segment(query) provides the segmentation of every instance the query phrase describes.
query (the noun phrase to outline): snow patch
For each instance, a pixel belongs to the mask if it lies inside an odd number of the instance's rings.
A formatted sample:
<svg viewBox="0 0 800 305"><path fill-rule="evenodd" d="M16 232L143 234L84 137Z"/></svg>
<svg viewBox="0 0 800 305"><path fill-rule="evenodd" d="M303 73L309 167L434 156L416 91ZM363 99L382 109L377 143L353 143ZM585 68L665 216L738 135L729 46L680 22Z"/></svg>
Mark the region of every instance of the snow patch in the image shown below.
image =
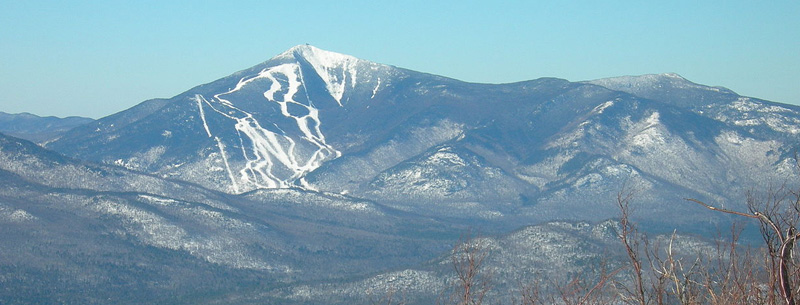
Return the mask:
<svg viewBox="0 0 800 305"><path fill-rule="evenodd" d="M612 101L608 101L604 103L595 107L592 111L598 114L602 114L606 108L610 107L610 106L614 105L614 102Z"/></svg>
<svg viewBox="0 0 800 305"><path fill-rule="evenodd" d="M741 97L727 106L713 118L725 122L729 122L739 126L760 126L764 125L775 131L793 134L800 134L800 119L797 118L799 114L791 109L775 105L771 105L755 101L746 97Z"/></svg>
<svg viewBox="0 0 800 305"><path fill-rule="evenodd" d="M150 195L139 195L138 197L154 204L161 205L165 206L174 205L178 203L179 202L173 199L164 198Z"/></svg>
<svg viewBox="0 0 800 305"><path fill-rule="evenodd" d="M373 88L372 97L371 95L370 99L373 99L376 95L381 84L381 80L379 76L377 79L377 83L374 89Z"/></svg>
<svg viewBox="0 0 800 305"><path fill-rule="evenodd" d="M660 123L660 114L657 112L653 112L650 116L638 124L632 129L639 131L631 137L631 145L642 147L651 147L658 144L662 144L666 142L665 136L661 130L658 127Z"/></svg>
<svg viewBox="0 0 800 305"><path fill-rule="evenodd" d="M38 217L34 216L26 211L21 209L17 209L0 204L0 222L6 221L4 222L18 223L27 222L31 221L38 220Z"/></svg>
<svg viewBox="0 0 800 305"><path fill-rule="evenodd" d="M457 154L453 152L449 147L445 147L440 149L434 154L429 158L424 161L423 164L434 166L433 165L465 166L466 166L466 162Z"/></svg>

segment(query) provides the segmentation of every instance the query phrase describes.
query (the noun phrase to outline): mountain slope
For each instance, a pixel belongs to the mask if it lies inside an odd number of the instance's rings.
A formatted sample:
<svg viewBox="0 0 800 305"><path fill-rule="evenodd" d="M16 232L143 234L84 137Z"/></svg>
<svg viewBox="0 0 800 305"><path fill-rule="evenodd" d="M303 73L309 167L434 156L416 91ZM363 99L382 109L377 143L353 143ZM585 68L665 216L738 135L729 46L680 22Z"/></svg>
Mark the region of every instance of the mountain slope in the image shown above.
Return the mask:
<svg viewBox="0 0 800 305"><path fill-rule="evenodd" d="M62 302L87 304L140 302L193 303L192 297L220 291L230 291L241 285L259 285L271 287L297 281L326 280L372 273L389 268L419 263L439 252L463 227L395 210L367 201L342 196L295 190L262 190L235 196L209 190L184 182L167 180L109 165L98 165L68 158L46 150L32 143L0 134L0 216L0 235L6 243L0 246L0 277L4 282L0 297L1 303Z"/></svg>
<svg viewBox="0 0 800 305"><path fill-rule="evenodd" d="M596 84L607 88L626 92L649 99L655 100L688 109L698 114L736 126L745 127L741 129L766 137L774 137L787 138L796 141L800 132L796 127L800 122L800 112L796 106L776 103L749 97L740 96L731 90L721 87L711 87L693 83L674 73L665 74L615 77L586 82Z"/></svg>
<svg viewBox="0 0 800 305"><path fill-rule="evenodd" d="M481 253L486 255L476 273L474 284L488 278L490 288L483 302L505 304L519 302L524 288L538 288L539 298L560 297L555 285L562 289L577 280L593 283L601 272L626 273L628 261L617 235L619 222L609 220L597 223L553 221L533 226L527 226L499 236L479 237L459 244L469 244L479 258ZM453 287L459 285L452 259L465 253L455 253L451 250L422 265L344 281L301 284L269 290L256 290L232 292L223 298L206 300L207 304L243 304L264 303L287 304L351 304L387 302L400 299L405 304L428 304L446 302L454 292ZM654 236L648 241L652 244L668 244L673 255L684 260L695 260L699 256L705 259L713 259L717 249L714 242L695 237L675 234ZM624 283L625 275L617 279ZM582 286L587 290L593 286Z"/></svg>

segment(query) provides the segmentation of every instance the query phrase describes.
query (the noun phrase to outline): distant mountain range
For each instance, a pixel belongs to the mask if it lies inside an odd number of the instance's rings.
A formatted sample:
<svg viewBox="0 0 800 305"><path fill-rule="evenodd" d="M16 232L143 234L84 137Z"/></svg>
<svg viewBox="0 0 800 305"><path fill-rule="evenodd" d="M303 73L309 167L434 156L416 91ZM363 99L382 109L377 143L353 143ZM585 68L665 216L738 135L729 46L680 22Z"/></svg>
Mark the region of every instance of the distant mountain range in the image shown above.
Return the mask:
<svg viewBox="0 0 800 305"><path fill-rule="evenodd" d="M17 137L40 143L47 142L55 139L63 133L78 126L86 124L93 121L93 119L73 116L72 117L60 118L51 116L47 117L42 117L28 113L11 114L0 112L0 133Z"/></svg>
<svg viewBox="0 0 800 305"><path fill-rule="evenodd" d="M432 264L470 227L496 236L502 248L523 247L503 257L502 269L531 259L522 252L547 254L541 241L512 246L508 240L529 238L532 231L583 237L591 250L607 242L591 232L619 214L614 201L620 190L635 192L636 218L653 231L713 232L730 220L687 203L682 198L697 198L736 209L744 209L744 192L797 181L799 172L794 157L800 143L800 107L740 96L729 89L695 84L675 74L629 76L579 82L548 78L505 84L475 84L376 63L300 44L263 63L167 99L155 99L99 120L75 119L44 131L33 127L43 123L0 125L0 132L12 135L53 133L47 136L27 136L43 146L11 137L0 136L0 178L7 186L0 194L0 235L20 246L0 248L0 278L6 278L0 300L65 300L78 303L102 303L105 299L124 300L127 293L154 302L197 303L225 300L325 304L324 296L302 291L334 289L342 302L365 290L364 286L396 272L410 272L438 282L443 271L419 265ZM555 257L537 257L537 266L544 266ZM124 292L100 292L110 284ZM216 280L202 284L198 278L212 275ZM76 290L96 293L75 295Z"/></svg>

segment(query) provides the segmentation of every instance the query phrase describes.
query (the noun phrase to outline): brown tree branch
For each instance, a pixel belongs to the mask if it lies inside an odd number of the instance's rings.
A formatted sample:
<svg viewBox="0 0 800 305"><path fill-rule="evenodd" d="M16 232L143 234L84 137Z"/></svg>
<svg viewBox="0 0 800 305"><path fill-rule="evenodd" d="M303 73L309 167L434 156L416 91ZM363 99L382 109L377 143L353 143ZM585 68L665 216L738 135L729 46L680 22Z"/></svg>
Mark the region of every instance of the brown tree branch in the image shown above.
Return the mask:
<svg viewBox="0 0 800 305"><path fill-rule="evenodd" d="M695 199L689 198L683 198L686 200L692 202L694 202L710 210L726 213L752 218L758 219L759 217L757 212L753 214L749 214L736 211L719 208L714 207L707 204L701 201Z"/></svg>

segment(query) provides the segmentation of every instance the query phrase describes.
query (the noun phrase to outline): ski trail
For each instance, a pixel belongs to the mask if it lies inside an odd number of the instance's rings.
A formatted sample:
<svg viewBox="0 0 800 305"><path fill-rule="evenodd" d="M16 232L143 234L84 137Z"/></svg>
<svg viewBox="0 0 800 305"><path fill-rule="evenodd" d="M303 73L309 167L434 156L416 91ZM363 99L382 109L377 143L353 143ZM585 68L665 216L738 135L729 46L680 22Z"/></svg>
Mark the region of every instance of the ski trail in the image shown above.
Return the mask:
<svg viewBox="0 0 800 305"><path fill-rule="evenodd" d="M193 99L197 102L199 110L200 116L202 120L205 130L207 133L208 137L212 137L209 127L206 120L205 115L202 104L204 103L201 100L202 96L198 94L197 93Z"/></svg>
<svg viewBox="0 0 800 305"><path fill-rule="evenodd" d="M221 141L219 137L214 137L215 140L219 149L225 165L228 176L231 181L234 192L237 193L239 192L239 187L234 177L233 173L229 164L227 156L225 152L224 145Z"/></svg>
<svg viewBox="0 0 800 305"><path fill-rule="evenodd" d="M381 80L379 76L377 79L377 84L375 88L373 89L372 96L371 95L370 99L373 99L376 95L380 86L381 82Z"/></svg>
<svg viewBox="0 0 800 305"><path fill-rule="evenodd" d="M228 176L231 181L231 185L235 193L239 193L239 186L235 178L231 169L225 149L224 145L219 137L214 137L214 139L220 152L220 154L223 160ZM197 93L193 99L197 102L199 111L204 127L204 128L207 133L208 137L212 137L209 127L207 123L203 106L204 103L211 107L214 111L219 112L201 95Z"/></svg>
<svg viewBox="0 0 800 305"><path fill-rule="evenodd" d="M249 78L242 78L233 89L215 95L209 100L197 94L194 99L197 103L208 137L212 136L206 120L204 106L221 115L234 121L233 127L239 137L245 166L238 169L239 177L237 180L225 154L223 142L216 136L217 143L225 161L228 174L237 193L241 188L238 182L260 188L283 188L307 185L302 178L308 173L321 166L324 161L341 156L341 153L328 144L321 130L321 123L318 110L308 97L299 65L290 63L268 68ZM236 99L234 94L257 80L269 81L269 88L262 93L267 103L275 103L281 115L294 120L293 129L299 131L299 135L292 136L277 124L273 122L269 128L263 127L253 114L239 108L230 99ZM294 100L295 96L299 93L301 86L305 94L307 104Z"/></svg>

